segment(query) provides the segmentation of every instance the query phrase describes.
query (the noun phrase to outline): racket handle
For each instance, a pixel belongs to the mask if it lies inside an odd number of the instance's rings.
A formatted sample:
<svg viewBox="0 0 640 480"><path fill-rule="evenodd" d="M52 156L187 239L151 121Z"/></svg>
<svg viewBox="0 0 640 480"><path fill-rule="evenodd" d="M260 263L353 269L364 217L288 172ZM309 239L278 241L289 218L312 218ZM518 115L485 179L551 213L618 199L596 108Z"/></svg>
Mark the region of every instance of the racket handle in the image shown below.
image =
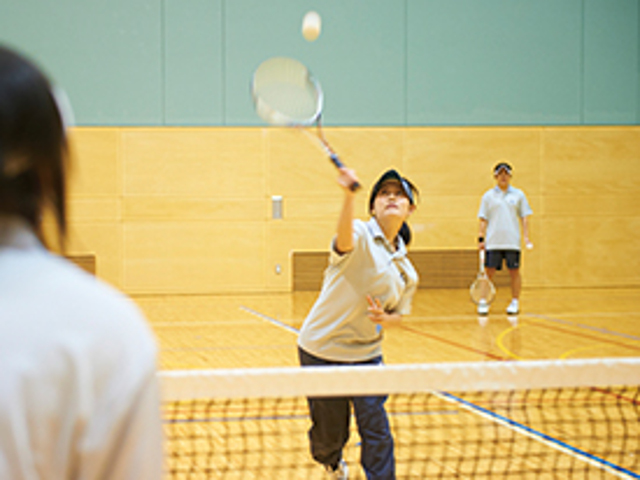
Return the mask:
<svg viewBox="0 0 640 480"><path fill-rule="evenodd" d="M330 159L332 162L338 169L346 167L335 153L330 153L329 155Z"/></svg>
<svg viewBox="0 0 640 480"><path fill-rule="evenodd" d="M339 169L343 168L346 166L344 164L335 153L329 153L329 157L333 164ZM358 190L362 186L357 182L353 182L349 187L350 190L354 192Z"/></svg>

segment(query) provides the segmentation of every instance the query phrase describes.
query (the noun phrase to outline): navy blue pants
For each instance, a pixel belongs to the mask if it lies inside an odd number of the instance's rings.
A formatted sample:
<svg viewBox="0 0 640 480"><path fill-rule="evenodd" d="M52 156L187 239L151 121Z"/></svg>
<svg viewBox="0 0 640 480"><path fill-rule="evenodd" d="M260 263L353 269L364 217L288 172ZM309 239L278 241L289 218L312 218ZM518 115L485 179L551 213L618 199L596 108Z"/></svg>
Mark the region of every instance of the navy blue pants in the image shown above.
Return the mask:
<svg viewBox="0 0 640 480"><path fill-rule="evenodd" d="M358 431L361 438L361 463L368 480L395 480L394 446L384 405L387 396L360 396L344 398L308 398L309 407L312 423L309 435L311 454L316 461L322 464L335 467L342 458L342 451L349 438L350 410L353 405ZM318 358L299 348L299 358L302 366L325 366L367 364L380 364L383 358L378 357L365 362L351 363L337 363Z"/></svg>

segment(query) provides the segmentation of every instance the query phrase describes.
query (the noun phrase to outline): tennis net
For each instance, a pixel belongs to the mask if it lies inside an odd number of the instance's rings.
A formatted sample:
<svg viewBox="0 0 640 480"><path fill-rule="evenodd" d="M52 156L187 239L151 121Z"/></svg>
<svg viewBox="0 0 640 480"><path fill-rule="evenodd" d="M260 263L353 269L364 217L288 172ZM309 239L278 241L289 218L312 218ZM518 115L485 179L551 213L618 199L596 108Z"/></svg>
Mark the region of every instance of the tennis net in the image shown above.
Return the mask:
<svg viewBox="0 0 640 480"><path fill-rule="evenodd" d="M326 473L310 457L307 434L310 425L306 396L322 397L388 394L387 409L394 439L397 478L416 479L483 478L526 479L551 478L640 478L640 358L578 360L457 363L356 367L321 367L162 372L163 408L168 455L167 466L169 479L216 479L325 478ZM359 438L354 424L344 455L353 479L366 478L359 466Z"/></svg>

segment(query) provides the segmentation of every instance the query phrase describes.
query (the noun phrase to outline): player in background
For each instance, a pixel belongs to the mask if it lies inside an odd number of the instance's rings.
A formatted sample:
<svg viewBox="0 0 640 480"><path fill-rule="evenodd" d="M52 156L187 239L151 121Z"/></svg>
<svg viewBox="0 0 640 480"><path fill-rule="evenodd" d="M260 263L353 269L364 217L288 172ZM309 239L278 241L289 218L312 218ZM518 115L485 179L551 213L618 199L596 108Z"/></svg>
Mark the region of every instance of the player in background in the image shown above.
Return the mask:
<svg viewBox="0 0 640 480"><path fill-rule="evenodd" d="M497 185L483 195L478 215L479 219L478 248L486 250L486 257L485 264L487 276L492 280L496 270L500 270L505 261L510 274L510 278L512 299L507 308L507 314L514 315L518 313L520 309L519 300L521 289L520 261L521 253L521 227L524 241L528 248L532 247L529 237L529 224L528 217L533 213L523 191L511 186L512 168L508 163L500 162L494 168L494 177ZM478 314L486 316L489 312L489 305L485 302L480 302L477 309Z"/></svg>

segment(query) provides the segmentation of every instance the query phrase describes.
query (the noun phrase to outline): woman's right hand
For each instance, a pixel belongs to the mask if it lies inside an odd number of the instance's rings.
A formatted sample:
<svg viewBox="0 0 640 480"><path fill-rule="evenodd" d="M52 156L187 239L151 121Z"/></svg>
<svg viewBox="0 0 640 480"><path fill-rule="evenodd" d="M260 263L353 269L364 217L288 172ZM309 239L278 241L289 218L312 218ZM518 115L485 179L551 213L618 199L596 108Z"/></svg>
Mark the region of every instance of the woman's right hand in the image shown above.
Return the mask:
<svg viewBox="0 0 640 480"><path fill-rule="evenodd" d="M346 191L350 193L355 193L351 188L352 185L360 183L355 170L345 167L339 168L339 175L337 180L339 185Z"/></svg>

